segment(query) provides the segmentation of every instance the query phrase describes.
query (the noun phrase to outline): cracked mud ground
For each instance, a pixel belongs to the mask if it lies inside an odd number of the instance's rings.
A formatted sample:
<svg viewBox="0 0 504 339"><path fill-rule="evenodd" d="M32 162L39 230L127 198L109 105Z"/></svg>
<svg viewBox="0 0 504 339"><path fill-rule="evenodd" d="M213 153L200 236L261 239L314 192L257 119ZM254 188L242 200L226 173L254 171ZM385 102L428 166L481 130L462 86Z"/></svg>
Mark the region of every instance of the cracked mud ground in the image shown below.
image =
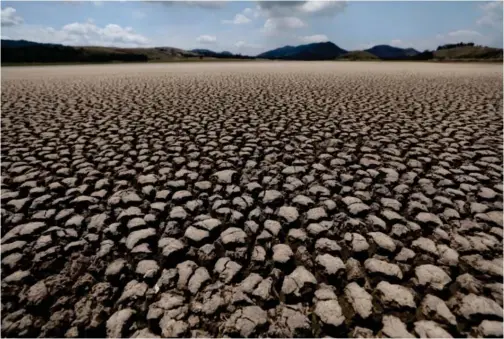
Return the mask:
<svg viewBox="0 0 504 339"><path fill-rule="evenodd" d="M7 68L2 71L1 200L2 336L29 337L214 337L218 336L461 337L502 337L503 222L502 217L502 65L379 63L285 63L273 62L166 65L134 65Z"/></svg>

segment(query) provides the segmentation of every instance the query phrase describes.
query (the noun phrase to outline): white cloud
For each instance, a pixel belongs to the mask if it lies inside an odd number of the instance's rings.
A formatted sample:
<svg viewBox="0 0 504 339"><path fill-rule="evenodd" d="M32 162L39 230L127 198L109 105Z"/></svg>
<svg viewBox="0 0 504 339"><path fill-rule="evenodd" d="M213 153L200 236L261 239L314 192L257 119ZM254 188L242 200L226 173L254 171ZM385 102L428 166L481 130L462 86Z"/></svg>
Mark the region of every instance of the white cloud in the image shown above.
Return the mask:
<svg viewBox="0 0 504 339"><path fill-rule="evenodd" d="M222 23L229 24L245 24L251 22L251 19L240 13L236 14L233 20L222 20Z"/></svg>
<svg viewBox="0 0 504 339"><path fill-rule="evenodd" d="M235 46L239 48L242 47L243 47L247 44L246 43L245 41L239 41L235 43Z"/></svg>
<svg viewBox="0 0 504 339"><path fill-rule="evenodd" d="M132 15L134 19L144 19L146 17L146 13L142 11L138 10L136 10L132 12Z"/></svg>
<svg viewBox="0 0 504 339"><path fill-rule="evenodd" d="M439 45L458 43L462 42L466 43L468 42L472 42L476 44L486 45L489 43L488 38L479 32L472 30L467 30L463 29L449 32L444 34L437 34L434 39L428 39L423 41L416 44L420 46L424 49L436 49Z"/></svg>
<svg viewBox="0 0 504 339"><path fill-rule="evenodd" d="M251 44L244 41L239 41L235 43L235 47L239 48L237 49L246 48L250 48L255 49L262 48L262 46L257 44Z"/></svg>
<svg viewBox="0 0 504 339"><path fill-rule="evenodd" d="M362 43L364 44L359 44L352 48L350 49L361 50L367 50L378 44L372 43Z"/></svg>
<svg viewBox="0 0 504 339"><path fill-rule="evenodd" d="M326 35L320 34L316 34L318 35L304 36L299 37L300 40L305 43L310 43L325 42L329 41L328 37Z"/></svg>
<svg viewBox="0 0 504 339"><path fill-rule="evenodd" d="M263 1L259 2L259 7L266 17L301 16L320 15L331 16L341 12L345 9L347 2L330 0L328 1Z"/></svg>
<svg viewBox="0 0 504 339"><path fill-rule="evenodd" d="M466 27L456 30L421 39L415 39L406 42L402 40L400 44L395 44L399 47L412 47L420 51L429 50L435 50L438 46L463 42L464 43L471 42L478 45L502 48L503 40L503 32L502 28L503 18L503 1L491 1L479 4L478 8L482 11L482 15L474 22L468 22ZM476 25L481 27L475 29Z"/></svg>
<svg viewBox="0 0 504 339"><path fill-rule="evenodd" d="M195 40L198 42L202 44L214 44L218 41L217 40L215 36L205 35L201 35Z"/></svg>
<svg viewBox="0 0 504 339"><path fill-rule="evenodd" d="M302 20L296 17L280 17L276 18L268 18L264 24L263 31L265 33L273 34L279 31L284 30L295 29L305 27L306 25Z"/></svg>
<svg viewBox="0 0 504 339"><path fill-rule="evenodd" d="M260 16L267 18L261 31L272 37L284 36L287 30L297 29L308 26L303 19L315 16L332 16L343 11L346 6L346 2L330 0L328 1L259 1L257 8ZM290 38L296 38L295 36Z"/></svg>
<svg viewBox="0 0 504 339"><path fill-rule="evenodd" d="M401 40L402 39L394 39L389 42L390 47L391 46L401 48L413 48L418 50L420 49L415 47L417 46L412 45L410 42Z"/></svg>
<svg viewBox="0 0 504 339"><path fill-rule="evenodd" d="M168 6L177 5L196 7L207 9L218 9L224 7L226 4L227 0L219 1L203 1L199 0L201 1L146 1L148 2L160 4Z"/></svg>
<svg viewBox="0 0 504 339"><path fill-rule="evenodd" d="M263 51L264 46L257 44L253 43L249 43L245 41L237 41L232 49L236 54L239 54L251 56L256 55Z"/></svg>
<svg viewBox="0 0 504 339"><path fill-rule="evenodd" d="M146 46L150 41L142 35L138 34L130 27L124 27L114 24L109 24L103 27L96 26L90 19L86 22L82 23L75 22L68 24L59 29L45 26L25 25L14 27L7 27L4 31L13 39L22 39L39 42L72 45L79 45L83 46L88 45L128 47Z"/></svg>
<svg viewBox="0 0 504 339"><path fill-rule="evenodd" d="M11 7L7 7L3 9L1 9L1 25L2 27L6 27L18 25L22 23L23 22L23 18L17 15L16 14L16 9L15 9Z"/></svg>
<svg viewBox="0 0 504 339"><path fill-rule="evenodd" d="M479 25L485 25L494 27L502 29L503 21L503 1L490 1L492 2L487 2L480 5L480 9L482 10L483 14L479 18L476 23Z"/></svg>
<svg viewBox="0 0 504 339"><path fill-rule="evenodd" d="M243 11L244 14L250 17L255 18L259 17L261 15L260 11L260 7L258 6L254 7L256 8L245 8Z"/></svg>
<svg viewBox="0 0 504 339"><path fill-rule="evenodd" d="M489 1L487 2L486 2L481 5L480 4L480 8L486 11L488 10L492 10L504 7L502 1Z"/></svg>
<svg viewBox="0 0 504 339"><path fill-rule="evenodd" d="M457 38L468 39L482 36L482 34L476 31L470 30L456 30L458 31L454 31L447 33L447 36L450 37Z"/></svg>
<svg viewBox="0 0 504 339"><path fill-rule="evenodd" d="M400 47L402 47L404 44L402 40L398 39L393 39L395 40L391 40L390 43L391 46Z"/></svg>
<svg viewBox="0 0 504 339"><path fill-rule="evenodd" d="M122 28L121 26L113 24L107 24L103 30L99 30L100 34L110 40L123 43L129 43L141 45L147 43L149 40L141 35L135 33L131 27Z"/></svg>
<svg viewBox="0 0 504 339"><path fill-rule="evenodd" d="M346 5L346 2L340 1L305 1L300 7L300 11L308 14L327 15L332 15L339 12L343 11Z"/></svg>
<svg viewBox="0 0 504 339"><path fill-rule="evenodd" d="M102 7L105 1L106 2L111 2L111 0L94 1L82 0L65 0L61 1L61 3L69 5L79 5L87 3L91 3L95 6L98 7ZM117 0L113 2L126 2L131 0Z"/></svg>
<svg viewBox="0 0 504 339"><path fill-rule="evenodd" d="M233 20L222 20L222 23L227 24L244 24L248 23L252 21L251 18L256 18L260 16L260 13L259 6L255 6L257 7L253 9L251 8L246 8L240 13L236 14Z"/></svg>
<svg viewBox="0 0 504 339"><path fill-rule="evenodd" d="M436 36L428 38L411 40L412 41L406 41L398 39L390 40L389 45L402 48L413 48L419 51L430 50L435 50L440 45L457 43L462 42L466 43L468 42L472 42L478 45L487 45L491 44L490 38L477 31L462 29L441 34L437 34Z"/></svg>
<svg viewBox="0 0 504 339"><path fill-rule="evenodd" d="M224 7L227 1L223 0L225 1L179 1L182 3L186 3L187 5L208 9L215 9Z"/></svg>

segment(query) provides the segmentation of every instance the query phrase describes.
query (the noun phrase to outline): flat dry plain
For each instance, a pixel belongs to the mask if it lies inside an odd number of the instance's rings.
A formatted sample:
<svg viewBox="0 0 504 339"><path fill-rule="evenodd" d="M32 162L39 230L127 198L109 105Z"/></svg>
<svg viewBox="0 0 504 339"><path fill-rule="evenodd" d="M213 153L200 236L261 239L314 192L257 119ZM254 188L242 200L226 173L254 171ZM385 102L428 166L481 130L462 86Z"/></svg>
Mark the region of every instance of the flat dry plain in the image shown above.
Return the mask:
<svg viewBox="0 0 504 339"><path fill-rule="evenodd" d="M331 62L237 62L227 63L29 67L2 69L1 200L2 336L109 337L309 336L396 337L502 336L503 272L502 65L464 64Z"/></svg>

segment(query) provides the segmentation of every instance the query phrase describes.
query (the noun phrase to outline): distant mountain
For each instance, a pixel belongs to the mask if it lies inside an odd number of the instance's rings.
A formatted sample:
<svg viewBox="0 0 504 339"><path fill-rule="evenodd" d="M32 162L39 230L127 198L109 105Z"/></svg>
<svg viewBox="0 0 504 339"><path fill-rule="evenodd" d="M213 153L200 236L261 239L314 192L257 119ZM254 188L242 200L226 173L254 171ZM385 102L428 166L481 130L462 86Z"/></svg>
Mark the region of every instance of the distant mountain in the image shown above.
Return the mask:
<svg viewBox="0 0 504 339"><path fill-rule="evenodd" d="M413 48L408 48L403 51L405 51L407 56L414 56L419 54L421 53Z"/></svg>
<svg viewBox="0 0 504 339"><path fill-rule="evenodd" d="M364 50L376 56L381 59L397 59L415 56L420 53L416 50L412 48L402 49L404 48L395 47L387 45L378 45L368 49Z"/></svg>
<svg viewBox="0 0 504 339"><path fill-rule="evenodd" d="M329 60L334 59L348 52L331 42L320 42L322 43L317 43L295 46L286 46L259 54L257 58L274 59L299 60Z"/></svg>
<svg viewBox="0 0 504 339"><path fill-rule="evenodd" d="M286 46L275 49L260 54L256 57L263 58L277 58L286 57L295 54L296 48L297 47L291 46ZM300 47L302 46L297 46Z"/></svg>
<svg viewBox="0 0 504 339"><path fill-rule="evenodd" d="M425 51L421 53L412 48L405 49L384 45L379 45L364 51L352 51L348 52L331 42L315 43L297 46L286 46L265 52L255 57L236 55L228 51L216 52L206 49L196 49L191 51L170 47L134 48L127 48L92 46L70 46L41 43L23 40L15 40L1 39L1 65L11 64L34 63L62 63L127 62L161 62L195 60L246 60L259 58L266 59L295 60L391 60L475 61L502 61L504 51L500 48L493 48L482 46L476 46L472 43L462 43L439 46L436 51Z"/></svg>
<svg viewBox="0 0 504 339"><path fill-rule="evenodd" d="M23 40L16 40L2 39L1 42L1 47L4 48L17 48L21 47L40 46L63 46L58 44L40 43L31 41Z"/></svg>
<svg viewBox="0 0 504 339"><path fill-rule="evenodd" d="M190 51L199 55L208 56L213 56L217 54L216 52L206 49L192 49Z"/></svg>
<svg viewBox="0 0 504 339"><path fill-rule="evenodd" d="M231 57L235 55L228 51L216 52L211 50L205 49L194 49L190 51L201 56L210 57Z"/></svg>

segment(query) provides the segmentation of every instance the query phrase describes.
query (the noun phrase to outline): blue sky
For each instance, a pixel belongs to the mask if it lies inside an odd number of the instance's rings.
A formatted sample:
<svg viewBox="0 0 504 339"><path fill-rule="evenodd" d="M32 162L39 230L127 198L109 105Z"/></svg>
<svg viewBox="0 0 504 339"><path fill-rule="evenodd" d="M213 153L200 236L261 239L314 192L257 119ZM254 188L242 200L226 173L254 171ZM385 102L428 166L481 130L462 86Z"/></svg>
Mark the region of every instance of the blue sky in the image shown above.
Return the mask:
<svg viewBox="0 0 504 339"><path fill-rule="evenodd" d="M94 45L130 47L171 46L185 49L202 48L254 55L275 47L330 40L346 50L363 49L378 44L388 44L400 47L412 47L420 50L436 48L440 44L463 41L472 41L478 44L502 47L502 2L437 2L413 2L297 1L198 1L163 2L143 1L49 1L28 2L2 1L2 38L19 39L75 45Z"/></svg>

